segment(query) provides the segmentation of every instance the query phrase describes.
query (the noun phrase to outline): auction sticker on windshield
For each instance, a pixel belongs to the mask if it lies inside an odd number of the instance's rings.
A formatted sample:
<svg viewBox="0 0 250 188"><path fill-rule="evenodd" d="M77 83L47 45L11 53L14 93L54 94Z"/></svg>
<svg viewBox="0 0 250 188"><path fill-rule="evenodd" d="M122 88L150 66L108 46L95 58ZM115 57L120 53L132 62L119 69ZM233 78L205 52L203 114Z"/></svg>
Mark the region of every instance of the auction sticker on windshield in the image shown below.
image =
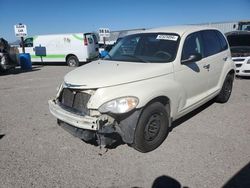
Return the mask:
<svg viewBox="0 0 250 188"><path fill-rule="evenodd" d="M178 37L179 36L173 35L158 35L156 39L163 40L168 40L177 41Z"/></svg>

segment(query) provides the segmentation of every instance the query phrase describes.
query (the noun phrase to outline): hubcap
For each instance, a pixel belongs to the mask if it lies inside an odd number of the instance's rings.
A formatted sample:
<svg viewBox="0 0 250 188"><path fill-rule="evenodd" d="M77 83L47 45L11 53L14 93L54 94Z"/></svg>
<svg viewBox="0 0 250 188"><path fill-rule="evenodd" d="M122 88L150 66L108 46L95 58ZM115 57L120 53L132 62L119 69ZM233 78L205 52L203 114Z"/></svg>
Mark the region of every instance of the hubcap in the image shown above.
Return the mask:
<svg viewBox="0 0 250 188"><path fill-rule="evenodd" d="M144 137L146 141L151 141L155 139L159 133L161 122L161 115L159 114L153 114L149 119L145 127L144 133Z"/></svg>
<svg viewBox="0 0 250 188"><path fill-rule="evenodd" d="M70 59L69 62L70 67L71 66L75 66L76 65L76 61L74 59Z"/></svg>

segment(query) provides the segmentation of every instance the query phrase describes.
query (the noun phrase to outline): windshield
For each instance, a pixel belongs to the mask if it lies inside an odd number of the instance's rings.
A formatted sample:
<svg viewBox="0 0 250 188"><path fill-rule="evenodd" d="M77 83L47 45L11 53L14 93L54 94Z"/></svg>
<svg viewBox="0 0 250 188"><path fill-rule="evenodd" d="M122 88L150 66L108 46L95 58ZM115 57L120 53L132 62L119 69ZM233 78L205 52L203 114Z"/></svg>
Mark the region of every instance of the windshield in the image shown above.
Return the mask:
<svg viewBox="0 0 250 188"><path fill-rule="evenodd" d="M140 62L149 63L161 63L170 62L174 60L176 56L177 51L180 38L179 35L171 33L142 33L140 34L136 34L125 37L118 42L112 49L109 54L103 59L118 61Z"/></svg>
<svg viewBox="0 0 250 188"><path fill-rule="evenodd" d="M248 31L250 31L250 24L248 23L249 24L244 24L241 26L241 30Z"/></svg>

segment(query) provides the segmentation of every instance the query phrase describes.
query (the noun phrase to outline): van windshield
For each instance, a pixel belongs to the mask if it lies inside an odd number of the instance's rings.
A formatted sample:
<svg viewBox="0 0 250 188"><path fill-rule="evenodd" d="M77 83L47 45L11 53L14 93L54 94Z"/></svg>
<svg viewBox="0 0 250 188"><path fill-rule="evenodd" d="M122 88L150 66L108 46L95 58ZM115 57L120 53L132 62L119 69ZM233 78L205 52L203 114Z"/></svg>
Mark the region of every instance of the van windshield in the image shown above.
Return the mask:
<svg viewBox="0 0 250 188"><path fill-rule="evenodd" d="M136 34L125 37L118 42L104 59L108 60L119 61L139 62L150 63L164 63L173 61L176 57L178 46L180 39L179 35L171 33L142 33L140 34Z"/></svg>

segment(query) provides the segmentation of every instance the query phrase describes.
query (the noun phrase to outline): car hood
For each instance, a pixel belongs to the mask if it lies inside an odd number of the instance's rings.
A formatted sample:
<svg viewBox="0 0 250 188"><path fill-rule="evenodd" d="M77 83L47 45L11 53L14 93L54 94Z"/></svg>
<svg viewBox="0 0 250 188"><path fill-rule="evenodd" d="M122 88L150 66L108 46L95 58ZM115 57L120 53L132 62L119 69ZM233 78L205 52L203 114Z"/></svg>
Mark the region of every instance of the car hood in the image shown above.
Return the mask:
<svg viewBox="0 0 250 188"><path fill-rule="evenodd" d="M128 83L139 81L156 77L168 74L173 72L173 67L172 63L142 63L126 62L112 61L102 60L98 60L84 65L68 73L64 78L65 87L78 88L97 88L106 87Z"/></svg>

